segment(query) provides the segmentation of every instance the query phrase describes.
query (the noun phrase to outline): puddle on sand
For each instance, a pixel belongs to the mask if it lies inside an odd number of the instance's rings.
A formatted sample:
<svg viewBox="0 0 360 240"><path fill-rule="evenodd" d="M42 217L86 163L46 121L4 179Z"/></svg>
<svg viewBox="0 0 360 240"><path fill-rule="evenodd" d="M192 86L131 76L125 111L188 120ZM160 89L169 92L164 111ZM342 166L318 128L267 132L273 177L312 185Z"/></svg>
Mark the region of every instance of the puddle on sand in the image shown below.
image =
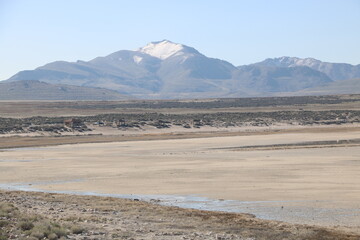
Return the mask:
<svg viewBox="0 0 360 240"><path fill-rule="evenodd" d="M58 149L56 147L52 146L42 146L40 147L23 147L7 148L1 149L1 152L13 152L17 151L15 152L24 151L43 151L45 147L48 150Z"/></svg>
<svg viewBox="0 0 360 240"><path fill-rule="evenodd" d="M324 203L332 203L329 201L251 201L225 200L221 200L211 199L194 195L183 196L173 195L148 195L126 194L108 194L93 192L67 191L46 191L41 189L41 185L52 185L83 181L79 178L74 180L62 181L34 182L30 183L0 184L0 189L8 190L27 191L55 193L82 195L98 196L131 199L137 199L166 206L175 206L183 208L188 208L213 211L219 211L241 213L247 213L252 214L261 219L283 221L291 223L310 224L329 226L336 226L359 227L360 209L348 208L329 208L315 207ZM40 185L40 188L35 187Z"/></svg>
<svg viewBox="0 0 360 240"><path fill-rule="evenodd" d="M0 159L0 162L31 162L34 160L14 160Z"/></svg>
<svg viewBox="0 0 360 240"><path fill-rule="evenodd" d="M62 184L80 182L84 180L82 179L74 179L72 180L59 180L43 181L39 181L24 183L12 183L0 184L0 189L7 190L16 191L20 191L39 192L47 192L51 193L52 192L56 193L58 191L47 191L35 188L33 187L36 186L47 185L51 185Z"/></svg>

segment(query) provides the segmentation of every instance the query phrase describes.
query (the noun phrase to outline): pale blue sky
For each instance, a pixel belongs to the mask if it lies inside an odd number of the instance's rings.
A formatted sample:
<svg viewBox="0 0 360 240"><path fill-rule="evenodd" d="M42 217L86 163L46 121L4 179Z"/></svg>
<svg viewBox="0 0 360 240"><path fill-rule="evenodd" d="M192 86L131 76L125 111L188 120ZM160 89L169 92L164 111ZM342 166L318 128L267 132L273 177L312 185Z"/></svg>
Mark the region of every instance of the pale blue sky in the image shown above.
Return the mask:
<svg viewBox="0 0 360 240"><path fill-rule="evenodd" d="M79 60L89 60L98 56L104 56L119 50L133 50L145 45L149 42L166 39L191 46L208 56L226 60L235 65L248 64L264 60L265 58L285 56L312 57L325 61L360 64L360 0L187 0L134 0L128 1L112 0L0 0L0 80L6 79L19 71L32 69L50 62L58 60L74 61Z"/></svg>

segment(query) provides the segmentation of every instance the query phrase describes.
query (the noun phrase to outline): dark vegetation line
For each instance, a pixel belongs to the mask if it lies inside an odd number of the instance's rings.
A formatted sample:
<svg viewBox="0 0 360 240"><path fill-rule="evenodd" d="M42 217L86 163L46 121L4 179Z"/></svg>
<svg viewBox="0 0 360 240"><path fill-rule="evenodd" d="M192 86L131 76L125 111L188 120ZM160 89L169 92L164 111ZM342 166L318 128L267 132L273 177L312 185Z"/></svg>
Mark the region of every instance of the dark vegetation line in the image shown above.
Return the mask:
<svg viewBox="0 0 360 240"><path fill-rule="evenodd" d="M96 108L103 109L130 108L158 109L167 108L178 108L201 109L226 108L251 107L268 107L296 105L321 104L336 104L358 102L360 95L347 95L345 96L337 95L331 96L309 96L287 97L276 97L236 98L201 100L188 101L182 100L152 100L128 102L117 102L110 105L108 101L106 104L96 104ZM80 104L75 102L58 108L66 108L71 107L77 109L94 109L94 104Z"/></svg>
<svg viewBox="0 0 360 240"><path fill-rule="evenodd" d="M149 125L159 128L166 128L175 125L187 127L195 127L200 128L203 126L222 127L239 126L246 124L256 126L270 126L276 123L284 123L302 125L323 125L353 123L360 123L360 111L348 110L331 110L329 111L289 111L233 113L233 112L210 113L188 114L163 114L159 113L121 114L105 114L90 116L74 117L83 122L84 132L88 124L99 123L110 124L116 122L124 122L123 127L131 128L134 127L141 128L142 126ZM0 118L0 133L17 132L21 133L26 130L31 132L42 131L62 131L67 129L64 126L64 121L72 117L42 117L21 118Z"/></svg>
<svg viewBox="0 0 360 240"><path fill-rule="evenodd" d="M347 120L358 121L360 117L360 111L354 110L331 110L329 111L286 111L264 112L246 112L236 113L232 112L210 113L188 114L173 114L151 113L142 113L136 114L132 113L106 114L101 114L92 116L54 117L48 117L40 116L25 118L0 118L0 122L1 126L5 125L12 126L16 125L47 124L62 124L65 119L74 118L78 118L85 122L100 121L100 120L107 121L112 121L122 119L142 121L166 120L170 121L181 120L224 121L228 122L235 121L253 121L259 119L266 119L274 121L309 121L340 120Z"/></svg>

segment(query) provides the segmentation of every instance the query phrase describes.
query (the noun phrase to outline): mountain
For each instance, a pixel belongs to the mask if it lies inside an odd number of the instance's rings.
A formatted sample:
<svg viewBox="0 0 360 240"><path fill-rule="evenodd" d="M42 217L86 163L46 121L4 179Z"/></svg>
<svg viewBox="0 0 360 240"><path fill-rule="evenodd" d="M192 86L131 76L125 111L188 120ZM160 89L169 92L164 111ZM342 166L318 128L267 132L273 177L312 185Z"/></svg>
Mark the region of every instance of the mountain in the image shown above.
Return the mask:
<svg viewBox="0 0 360 240"><path fill-rule="evenodd" d="M182 94L195 93L218 92L222 84L220 80L231 79L233 71L237 68L226 61L206 57L193 48L165 40L164 41L151 43L135 51L124 50L116 52L104 57L99 57L87 62L83 61L71 62L58 61L45 65L34 70L21 71L7 81L29 80L34 79L45 82L59 84L67 84L80 86L97 87L110 89L135 96L161 98L163 94L173 98Z"/></svg>
<svg viewBox="0 0 360 240"><path fill-rule="evenodd" d="M255 64L259 66L278 67L283 67L287 68L292 67L305 66L313 69L320 72L324 73L333 80L336 81L349 79L360 78L360 65L354 65L342 63L333 63L323 62L316 59L311 58L307 58L303 59L295 57L282 57L278 58L272 58L267 59L262 62Z"/></svg>
<svg viewBox="0 0 360 240"><path fill-rule="evenodd" d="M87 87L97 87L109 89L139 98L191 98L263 96L281 92L294 93L305 89L323 86L342 79L359 78L358 69L359 65L355 66L348 64L326 63L313 59L305 59L285 57L270 59L258 63L237 67L226 61L205 56L194 48L167 40L149 43L145 46L133 51L127 50L122 50L103 57L98 57L92 60L72 62L59 61L50 63L33 70L21 71L6 81L30 80L34 79L53 84L66 84Z"/></svg>
<svg viewBox="0 0 360 240"><path fill-rule="evenodd" d="M129 99L129 97L118 93L118 92L106 89L94 88L83 87L67 85L62 84L58 85L46 83L35 80L20 80L22 81L6 82L0 83L0 100L118 100Z"/></svg>
<svg viewBox="0 0 360 240"><path fill-rule="evenodd" d="M240 79L243 85L250 89L256 89L256 91L265 93L270 92L292 92L307 88L322 85L333 81L325 74L305 66L288 67L265 66L254 64L239 67L237 71L233 74L235 79Z"/></svg>

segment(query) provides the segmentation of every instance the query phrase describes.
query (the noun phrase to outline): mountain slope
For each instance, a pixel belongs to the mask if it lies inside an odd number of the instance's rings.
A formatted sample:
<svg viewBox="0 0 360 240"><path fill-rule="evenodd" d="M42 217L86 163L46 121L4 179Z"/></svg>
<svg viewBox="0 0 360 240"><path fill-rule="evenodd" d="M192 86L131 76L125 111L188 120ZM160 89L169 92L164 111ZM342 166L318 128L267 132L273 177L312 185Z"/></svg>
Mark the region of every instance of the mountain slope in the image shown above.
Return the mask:
<svg viewBox="0 0 360 240"><path fill-rule="evenodd" d="M293 67L279 67L271 66L271 67L252 64L254 65L250 65L239 67L238 70L234 74L234 79L241 79L241 81L247 88L251 89L255 89L260 92L291 92L300 90L306 88L322 85L326 83L332 82L332 80L325 74L305 66Z"/></svg>
<svg viewBox="0 0 360 240"><path fill-rule="evenodd" d="M356 79L352 79L340 81L338 81L330 83L317 87L311 88L307 88L297 92L293 94L296 95L323 95L344 94L359 94L360 92L360 78Z"/></svg>
<svg viewBox="0 0 360 240"><path fill-rule="evenodd" d="M58 85L46 83L34 80L25 80L21 81L8 82L0 83L0 100L118 100L129 99L129 97L107 89L93 88L65 85L64 84Z"/></svg>
<svg viewBox="0 0 360 240"><path fill-rule="evenodd" d="M61 84L66 84L79 86L100 87L114 90L125 93L132 92L147 92L158 89L161 83L154 73L154 69L159 62L157 59L150 56L132 51L120 51L104 57L99 57L87 62L82 61L72 62L67 62L59 61L47 64L32 71L22 71L10 78L9 81L26 80L30 80L34 79L50 83ZM136 60L140 58L144 59L140 63Z"/></svg>

